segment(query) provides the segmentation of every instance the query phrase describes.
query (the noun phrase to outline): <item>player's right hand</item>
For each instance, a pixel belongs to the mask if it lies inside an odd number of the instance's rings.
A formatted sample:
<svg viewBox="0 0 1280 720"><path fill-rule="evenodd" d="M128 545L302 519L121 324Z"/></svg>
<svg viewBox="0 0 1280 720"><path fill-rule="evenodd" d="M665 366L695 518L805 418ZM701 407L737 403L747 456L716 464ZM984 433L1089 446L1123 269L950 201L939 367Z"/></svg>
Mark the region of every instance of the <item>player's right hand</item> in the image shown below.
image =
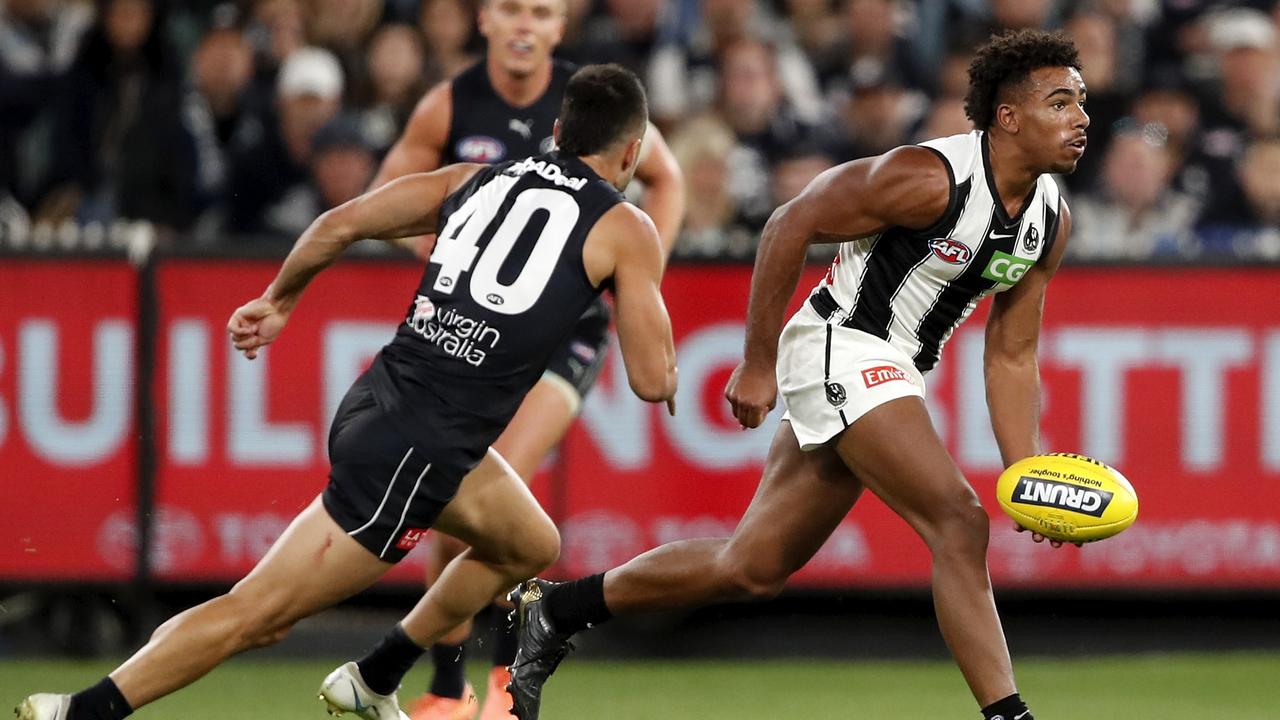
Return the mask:
<svg viewBox="0 0 1280 720"><path fill-rule="evenodd" d="M288 314L278 309L276 305L263 298L258 298L243 305L235 311L228 322L227 328L235 348L244 353L245 357L251 360L256 358L259 349L275 340L284 327L288 319Z"/></svg>
<svg viewBox="0 0 1280 720"><path fill-rule="evenodd" d="M754 428L759 426L775 405L777 392L776 378L773 368L762 368L751 366L745 361L736 367L726 386L725 397L729 402L734 416L744 428Z"/></svg>

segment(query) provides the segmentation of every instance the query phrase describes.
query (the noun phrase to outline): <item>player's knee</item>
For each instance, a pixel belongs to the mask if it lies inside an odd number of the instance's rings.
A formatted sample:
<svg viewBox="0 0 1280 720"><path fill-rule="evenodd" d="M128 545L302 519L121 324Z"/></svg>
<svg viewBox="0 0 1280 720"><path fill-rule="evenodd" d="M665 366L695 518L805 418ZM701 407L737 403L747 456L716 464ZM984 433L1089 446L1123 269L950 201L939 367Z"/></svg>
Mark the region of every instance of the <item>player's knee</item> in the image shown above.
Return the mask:
<svg viewBox="0 0 1280 720"><path fill-rule="evenodd" d="M246 649L266 646L281 642L298 619L294 605L289 594L280 590L260 588L242 582L223 598L232 605L232 611L236 619L234 633L238 646Z"/></svg>
<svg viewBox="0 0 1280 720"><path fill-rule="evenodd" d="M774 598L782 592L790 573L775 567L766 562L754 562L749 558L738 558L722 552L719 562L721 579L726 591L724 600L766 600Z"/></svg>
<svg viewBox="0 0 1280 720"><path fill-rule="evenodd" d="M530 577L539 573L556 562L559 557L561 546L560 535L552 523L548 522L540 525L537 529L529 533L520 544L517 560L524 577Z"/></svg>
<svg viewBox="0 0 1280 720"><path fill-rule="evenodd" d="M971 491L957 497L940 510L931 525L929 536L925 539L934 554L942 553L985 556L989 538L990 526L989 518L977 495Z"/></svg>

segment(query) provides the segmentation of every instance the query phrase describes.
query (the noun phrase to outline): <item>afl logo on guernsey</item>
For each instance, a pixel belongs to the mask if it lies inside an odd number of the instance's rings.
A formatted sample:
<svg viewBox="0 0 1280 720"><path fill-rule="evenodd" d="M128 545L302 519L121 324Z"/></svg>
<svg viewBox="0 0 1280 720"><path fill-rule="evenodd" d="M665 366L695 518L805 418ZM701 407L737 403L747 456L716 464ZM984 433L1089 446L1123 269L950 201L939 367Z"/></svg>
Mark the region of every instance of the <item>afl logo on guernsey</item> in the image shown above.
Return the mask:
<svg viewBox="0 0 1280 720"><path fill-rule="evenodd" d="M956 240L949 238L936 238L929 241L929 245L934 255L945 262L955 265L962 265L968 262L972 256L972 252L968 246Z"/></svg>
<svg viewBox="0 0 1280 720"><path fill-rule="evenodd" d="M456 153L460 160L465 162L486 163L496 162L504 158L506 154L505 145L500 141L492 137L480 135L472 135L459 140L456 146Z"/></svg>

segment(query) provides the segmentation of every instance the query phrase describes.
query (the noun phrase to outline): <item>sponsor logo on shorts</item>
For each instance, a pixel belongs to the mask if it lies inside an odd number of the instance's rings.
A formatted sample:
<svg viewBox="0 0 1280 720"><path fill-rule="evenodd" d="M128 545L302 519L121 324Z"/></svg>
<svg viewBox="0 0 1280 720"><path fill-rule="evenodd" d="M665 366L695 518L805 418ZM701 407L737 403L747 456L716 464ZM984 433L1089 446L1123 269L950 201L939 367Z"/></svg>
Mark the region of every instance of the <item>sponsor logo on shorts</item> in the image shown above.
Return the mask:
<svg viewBox="0 0 1280 720"><path fill-rule="evenodd" d="M905 381L914 385L914 379L905 371L897 367L891 366L879 366L863 370L861 373L864 383L867 388L871 388L888 382L897 381Z"/></svg>
<svg viewBox="0 0 1280 720"><path fill-rule="evenodd" d="M1031 505L1056 508L1095 517L1101 517L1112 500L1114 494L1104 490L1089 488L1082 488L1072 484L1024 476L1019 479L1012 496L1014 502Z"/></svg>
<svg viewBox="0 0 1280 720"><path fill-rule="evenodd" d="M826 400L837 410L843 408L847 402L847 393L843 385L837 382L827 381L825 385Z"/></svg>
<svg viewBox="0 0 1280 720"><path fill-rule="evenodd" d="M1031 260L1020 258L996 250L982 274L983 278L1005 285L1013 285L1020 281L1030 267L1035 263Z"/></svg>
<svg viewBox="0 0 1280 720"><path fill-rule="evenodd" d="M408 551L411 550L419 544L426 534L428 530L424 528L411 528L405 530L396 544L397 549Z"/></svg>
<svg viewBox="0 0 1280 720"><path fill-rule="evenodd" d="M464 162L491 163L502 159L506 153L505 145L500 141L492 137L481 135L472 135L459 140L456 146L456 154Z"/></svg>
<svg viewBox="0 0 1280 720"><path fill-rule="evenodd" d="M972 258L972 251L968 246L952 238L935 238L928 242L934 256L947 263L955 265L964 265Z"/></svg>

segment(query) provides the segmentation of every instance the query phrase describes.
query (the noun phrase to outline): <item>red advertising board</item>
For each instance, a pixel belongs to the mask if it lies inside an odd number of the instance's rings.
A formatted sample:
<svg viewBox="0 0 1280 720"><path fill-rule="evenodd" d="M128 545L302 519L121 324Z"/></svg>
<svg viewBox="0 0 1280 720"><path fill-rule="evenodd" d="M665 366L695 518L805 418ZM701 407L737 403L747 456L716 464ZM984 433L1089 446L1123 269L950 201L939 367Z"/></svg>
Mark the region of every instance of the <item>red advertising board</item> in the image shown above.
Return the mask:
<svg viewBox="0 0 1280 720"><path fill-rule="evenodd" d="M992 486L1000 467L986 412L981 371L983 309L954 335L927 385L938 431L994 515L990 568L998 586L1280 587L1280 318L1270 309L1280 297L1280 270L1065 269L1051 286L1041 350L1046 448L1092 454L1124 470L1140 494L1139 522L1114 540L1054 551L1014 532L993 503ZM322 489L327 476L326 435L332 411L349 384L387 339L406 308L421 269L412 263L346 262L318 277L279 341L254 363L233 354L223 326L235 306L261 293L278 266L277 262L170 260L157 269L160 310L153 398L156 413L157 481L156 573L166 581L230 581L245 574L294 515ZM562 529L565 549L556 573L565 577L603 569L664 541L729 533L751 497L777 415L766 428L744 432L732 421L720 393L740 354L750 269L744 266L675 266L663 284L676 334L681 387L676 418L632 397L614 354L567 441L534 488ZM6 310L0 320L0 497L14 506L45 491L19 538L61 533L49 554L5 541L0 576L112 575L100 547L125 548L129 527L124 520L108 533L112 512L128 519L135 468L131 443L116 440L111 458L66 469L45 455L66 451L68 432L89 436L102 396L92 357L102 356L103 330L133 318L133 279L128 270L71 264L0 287ZM927 586L929 561L922 543L876 499L867 495L795 583L811 586ZM31 339L47 338L49 321L66 337L57 348L56 439L30 441L29 396ZM15 482L27 476L61 477L79 481L74 489L33 491ZM391 581L416 582L422 566L421 548L392 573ZM801 282L806 289L822 272L814 267ZM60 303L28 301L38 291ZM121 355L132 372L132 344Z"/></svg>
<svg viewBox="0 0 1280 720"><path fill-rule="evenodd" d="M7 258L0 262L0 507L5 508L0 526L0 579L117 581L131 577L135 569L134 500L137 472L135 436L135 356L137 279L134 271L125 261L42 261Z"/></svg>

